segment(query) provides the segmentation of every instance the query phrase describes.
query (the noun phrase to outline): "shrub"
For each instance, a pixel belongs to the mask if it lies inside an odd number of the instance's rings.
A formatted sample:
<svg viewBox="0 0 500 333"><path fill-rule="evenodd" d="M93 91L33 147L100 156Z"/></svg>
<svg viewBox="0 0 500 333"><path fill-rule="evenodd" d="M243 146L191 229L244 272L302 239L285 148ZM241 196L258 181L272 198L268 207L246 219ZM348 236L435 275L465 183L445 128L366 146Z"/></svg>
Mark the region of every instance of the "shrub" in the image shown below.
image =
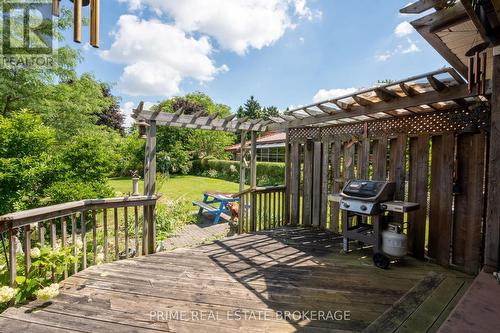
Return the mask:
<svg viewBox="0 0 500 333"><path fill-rule="evenodd" d="M239 171L240 165L239 161L233 161L208 159L194 161L192 171L194 174L199 175L226 180L234 182L239 182ZM257 186L264 186L281 185L284 183L285 167L285 163L271 162L257 162Z"/></svg>
<svg viewBox="0 0 500 333"><path fill-rule="evenodd" d="M64 270L71 266L72 264L77 263L80 257L72 255L74 245L68 244L66 248L57 247L53 249L48 247L44 247L40 248L36 247L31 250L30 255L32 261L29 272L24 271L24 256L18 253L17 258L19 270L16 278L17 288L13 289L6 287L9 282L10 275L8 269L4 266L0 267L0 313L10 305L18 305L26 303L37 298L41 301L45 301L57 295L59 289L59 285L52 282L51 276L54 273L58 280L62 279Z"/></svg>

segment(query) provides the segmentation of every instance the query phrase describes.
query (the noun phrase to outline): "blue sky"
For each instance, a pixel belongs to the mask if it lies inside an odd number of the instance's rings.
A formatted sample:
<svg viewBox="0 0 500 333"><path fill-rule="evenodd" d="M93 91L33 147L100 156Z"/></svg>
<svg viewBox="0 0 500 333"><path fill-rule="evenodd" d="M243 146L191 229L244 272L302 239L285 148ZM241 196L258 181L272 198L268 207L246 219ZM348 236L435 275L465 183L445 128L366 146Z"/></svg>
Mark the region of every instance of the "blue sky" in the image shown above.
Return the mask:
<svg viewBox="0 0 500 333"><path fill-rule="evenodd" d="M79 67L79 72L91 72L100 80L112 83L114 95L120 96L123 110L128 113L132 107L142 100L153 103L166 98L195 91L205 92L217 102L227 104L234 110L253 94L264 106L274 105L281 109L310 103L315 99L332 97L356 88L368 87L383 79L399 79L439 68L448 65L406 22L416 18L399 14L399 9L408 4L408 0L184 0L103 0L102 6L100 49L93 49L84 44L80 46L85 59Z"/></svg>

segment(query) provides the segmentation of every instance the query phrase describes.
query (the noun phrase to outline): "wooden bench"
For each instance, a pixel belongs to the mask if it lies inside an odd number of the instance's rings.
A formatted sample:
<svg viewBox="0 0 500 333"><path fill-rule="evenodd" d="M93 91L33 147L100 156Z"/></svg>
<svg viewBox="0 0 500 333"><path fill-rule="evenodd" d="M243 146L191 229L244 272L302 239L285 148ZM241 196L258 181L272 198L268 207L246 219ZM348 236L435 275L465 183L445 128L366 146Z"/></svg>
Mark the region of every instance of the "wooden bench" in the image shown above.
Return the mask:
<svg viewBox="0 0 500 333"><path fill-rule="evenodd" d="M205 210L209 212L216 212L218 209L207 204L201 201L195 201L197 202L193 202L193 206L199 206L201 211Z"/></svg>

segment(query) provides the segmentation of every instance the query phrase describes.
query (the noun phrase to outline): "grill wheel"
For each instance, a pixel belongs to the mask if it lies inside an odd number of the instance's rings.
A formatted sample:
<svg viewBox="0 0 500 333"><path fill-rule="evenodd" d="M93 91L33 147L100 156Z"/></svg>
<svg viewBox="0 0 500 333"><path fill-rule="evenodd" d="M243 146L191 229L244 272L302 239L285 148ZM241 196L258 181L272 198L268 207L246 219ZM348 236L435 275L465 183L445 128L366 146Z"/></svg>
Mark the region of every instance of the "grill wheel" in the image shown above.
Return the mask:
<svg viewBox="0 0 500 333"><path fill-rule="evenodd" d="M390 263L390 259L385 255L381 253L375 253L373 256L373 261L376 267L383 269L387 269L388 268Z"/></svg>

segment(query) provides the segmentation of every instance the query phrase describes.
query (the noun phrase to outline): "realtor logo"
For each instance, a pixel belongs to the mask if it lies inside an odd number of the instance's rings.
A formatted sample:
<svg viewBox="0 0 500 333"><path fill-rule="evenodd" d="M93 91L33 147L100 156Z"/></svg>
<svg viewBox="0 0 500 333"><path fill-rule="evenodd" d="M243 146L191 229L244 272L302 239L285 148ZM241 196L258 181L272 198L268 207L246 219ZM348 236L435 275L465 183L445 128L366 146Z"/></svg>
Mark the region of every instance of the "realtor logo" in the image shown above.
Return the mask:
<svg viewBox="0 0 500 333"><path fill-rule="evenodd" d="M52 66L54 63L54 47L53 43L54 31L55 26L52 14L52 5L50 0L34 0L26 1L18 0L16 1L5 1L1 4L2 18L2 44L1 54L2 58L0 62L1 67L16 66Z"/></svg>

